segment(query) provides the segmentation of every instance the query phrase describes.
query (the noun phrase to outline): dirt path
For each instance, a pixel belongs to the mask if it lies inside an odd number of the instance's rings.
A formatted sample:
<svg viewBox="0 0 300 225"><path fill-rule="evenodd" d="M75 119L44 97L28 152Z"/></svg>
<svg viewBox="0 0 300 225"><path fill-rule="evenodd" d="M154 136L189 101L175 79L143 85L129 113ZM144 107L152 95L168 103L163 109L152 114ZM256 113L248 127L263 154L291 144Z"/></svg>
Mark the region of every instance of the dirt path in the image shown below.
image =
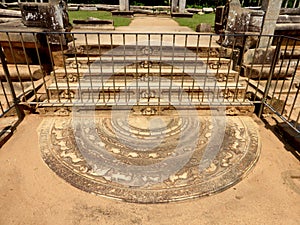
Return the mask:
<svg viewBox="0 0 300 225"><path fill-rule="evenodd" d="M129 26L121 27L116 28L116 31L125 31L146 32L194 32L193 30L187 27L183 26L179 26L179 24L171 18L170 17L150 16L136 16L132 21Z"/></svg>

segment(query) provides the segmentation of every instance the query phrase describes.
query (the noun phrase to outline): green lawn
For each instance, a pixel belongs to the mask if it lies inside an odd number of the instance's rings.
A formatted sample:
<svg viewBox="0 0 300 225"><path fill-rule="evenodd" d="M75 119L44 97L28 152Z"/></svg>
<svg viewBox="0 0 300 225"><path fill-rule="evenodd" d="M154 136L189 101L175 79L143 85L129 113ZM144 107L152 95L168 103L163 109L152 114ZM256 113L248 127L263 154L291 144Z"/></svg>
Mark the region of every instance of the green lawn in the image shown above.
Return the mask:
<svg viewBox="0 0 300 225"><path fill-rule="evenodd" d="M101 19L113 19L114 21L114 25L115 27L122 26L127 26L130 24L131 20L131 18L124 17L118 16L112 16L110 12L102 11L70 11L68 12L70 21L72 23L74 19L79 19L83 20L88 18L89 17L93 17Z"/></svg>
<svg viewBox="0 0 300 225"><path fill-rule="evenodd" d="M180 26L187 26L194 30L195 30L197 25L201 23L206 23L211 24L212 28L214 26L215 16L215 14L211 13L213 14L204 14L202 15L194 14L192 18L174 18L174 20L178 22Z"/></svg>
<svg viewBox="0 0 300 225"><path fill-rule="evenodd" d="M93 17L101 19L113 19L115 27L122 26L127 26L131 23L131 18L124 17L118 16L112 16L110 12L102 11L68 11L71 24L74 19L86 19L89 17ZM208 23L214 26L215 14L204 14L202 15L194 14L192 18L174 18L174 20L178 22L180 26L187 26L194 30L195 30L197 25L201 23Z"/></svg>

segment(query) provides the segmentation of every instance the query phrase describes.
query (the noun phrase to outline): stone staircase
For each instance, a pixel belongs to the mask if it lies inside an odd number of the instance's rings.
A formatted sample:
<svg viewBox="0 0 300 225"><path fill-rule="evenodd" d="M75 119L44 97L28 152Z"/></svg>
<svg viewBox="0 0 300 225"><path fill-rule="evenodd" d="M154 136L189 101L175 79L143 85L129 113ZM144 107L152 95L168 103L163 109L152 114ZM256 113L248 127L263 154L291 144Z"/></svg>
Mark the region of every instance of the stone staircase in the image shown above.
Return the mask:
<svg viewBox="0 0 300 225"><path fill-rule="evenodd" d="M238 72L231 70L231 63L230 59L215 57L205 57L203 52L197 54L193 51L167 46L148 46L140 47L137 51L137 46L122 46L106 52L101 55L94 49L90 48L88 52L80 51L80 54L71 54L68 51L68 57L65 61L65 66L58 68L51 73L52 84L47 87L50 95L50 104L59 101L63 103L71 103L78 102L109 106L120 105L130 105L132 104L154 106L161 105L190 105L191 103L198 104L216 102L231 102L235 99L243 99L245 92L245 86L241 82L237 82L238 76Z"/></svg>

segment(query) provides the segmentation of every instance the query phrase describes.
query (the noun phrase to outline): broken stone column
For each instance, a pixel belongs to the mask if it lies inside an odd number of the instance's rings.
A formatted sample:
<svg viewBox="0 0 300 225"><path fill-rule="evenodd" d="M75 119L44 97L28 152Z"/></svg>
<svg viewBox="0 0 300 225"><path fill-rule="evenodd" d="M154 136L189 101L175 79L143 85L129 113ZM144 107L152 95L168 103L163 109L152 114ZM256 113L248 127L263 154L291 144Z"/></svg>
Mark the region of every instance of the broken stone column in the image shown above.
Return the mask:
<svg viewBox="0 0 300 225"><path fill-rule="evenodd" d="M177 12L177 9L179 0L172 0L171 7L171 12Z"/></svg>
<svg viewBox="0 0 300 225"><path fill-rule="evenodd" d="M122 11L129 11L129 0L119 0L119 10Z"/></svg>
<svg viewBox="0 0 300 225"><path fill-rule="evenodd" d="M282 3L282 0L263 0L262 3L262 9L266 12L263 26L262 31L262 35L274 35L275 30L276 26L277 20L279 16ZM273 42L267 37L262 37L260 41L259 46L260 48L264 48L268 47L268 43L270 44Z"/></svg>
<svg viewBox="0 0 300 225"><path fill-rule="evenodd" d="M184 13L185 11L186 4L186 0L179 0L179 11L178 9L179 13Z"/></svg>

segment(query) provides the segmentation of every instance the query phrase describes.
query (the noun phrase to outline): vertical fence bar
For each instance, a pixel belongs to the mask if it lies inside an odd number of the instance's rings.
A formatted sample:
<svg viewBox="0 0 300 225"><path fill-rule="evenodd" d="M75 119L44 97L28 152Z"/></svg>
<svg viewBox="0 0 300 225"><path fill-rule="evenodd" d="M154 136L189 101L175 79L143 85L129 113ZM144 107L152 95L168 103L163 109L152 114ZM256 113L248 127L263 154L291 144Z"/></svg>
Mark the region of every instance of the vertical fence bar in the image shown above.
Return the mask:
<svg viewBox="0 0 300 225"><path fill-rule="evenodd" d="M125 75L124 76L125 95L125 100L127 106L129 101L130 97L129 99L129 94L127 86L127 70L126 66L127 68L126 61L126 43L125 34L122 35L123 52L123 56L124 58L121 57L122 60L123 58L123 66Z"/></svg>
<svg viewBox="0 0 300 225"><path fill-rule="evenodd" d="M102 62L101 43L101 38L99 32L97 35L98 42L98 46L99 62L100 71L101 81L101 88L102 96L103 100L102 100L105 105L105 96L104 81L103 66ZM101 94L99 91L99 101L101 98L100 96Z"/></svg>
<svg viewBox="0 0 300 225"><path fill-rule="evenodd" d="M281 67L283 66L283 63L285 59L290 40L291 39L289 39L285 37L281 37L281 41L282 43L285 39L287 40L286 43L285 49L282 60ZM280 100L281 98L281 96L283 92L284 85L286 80L284 79L281 86L279 93L278 99ZM286 75L289 68L292 57L292 55L294 54L290 54L290 56L288 60L289 60L287 66ZM294 52L295 46L295 42L293 48L292 53ZM281 69L280 67L280 71L281 73ZM273 96L271 97L274 97L274 93Z"/></svg>
<svg viewBox="0 0 300 225"><path fill-rule="evenodd" d="M63 66L65 74L65 78L67 85L67 100L68 98L69 102L72 102L72 98L71 94L70 85L68 74L68 72L66 64L64 57L63 37L62 35L64 34L59 34L60 48L60 49L62 56Z"/></svg>
<svg viewBox="0 0 300 225"><path fill-rule="evenodd" d="M251 75L252 77L253 65L254 65L253 61L251 62L250 73L248 77L246 82L245 93L248 93L247 92L249 87L250 81ZM258 38L258 41L256 43L254 52L254 56L256 55L258 50L259 44L261 37L260 35ZM246 95L247 94L245 94L243 100L244 103L246 99ZM254 97L253 101L257 100L256 99L256 95L254 93ZM257 86L255 91L257 90L258 86ZM244 72L245 73L246 73L245 69ZM246 70L248 69L246 68L245 68Z"/></svg>
<svg viewBox="0 0 300 225"><path fill-rule="evenodd" d="M49 37L48 34L44 34L46 38L46 40L48 51L50 57L51 67L54 68L52 72L53 72L54 81L55 83L55 87L56 89L58 102L61 103L60 90L59 85L58 87L58 82L56 73L56 69L55 68L53 56L50 43L49 41Z"/></svg>
<svg viewBox="0 0 300 225"><path fill-rule="evenodd" d="M111 32L110 37L110 46L112 61L111 59L112 63L112 72L113 86L114 102L116 105L116 93L115 78L115 64L114 59L115 61L114 56L114 48L113 39L112 35L113 35Z"/></svg>
<svg viewBox="0 0 300 225"><path fill-rule="evenodd" d="M199 48L200 36L201 35L197 34L197 43L196 47L195 60L193 75L192 80L191 97L191 103L193 103L194 92L195 86L195 79L196 81L198 80L197 77L196 73L197 73L198 60L199 56ZM199 85L199 82L196 82L197 86Z"/></svg>
<svg viewBox="0 0 300 225"><path fill-rule="evenodd" d="M284 110L288 101L288 99L290 95L292 89L293 83L295 79L296 73L296 69L295 69L294 73L293 73L291 81L290 81L291 83L288 89L288 92L287 92L285 100L282 108L281 113L282 115L284 112ZM296 42L296 40L295 40L292 52L291 51L291 55L290 59L291 59L293 54L294 54ZM299 59L297 60L297 64L296 68L297 68L299 64ZM287 70L288 70L290 65L290 60L289 62L289 66L288 64Z"/></svg>
<svg viewBox="0 0 300 225"><path fill-rule="evenodd" d="M82 103L83 103L82 92L81 80L79 68L79 64L78 59L76 46L75 39L75 35L73 32L72 37L72 44L74 51L74 55L76 67L77 76L76 76L78 84L78 95L79 99L78 100ZM88 65L88 62L87 63Z"/></svg>
<svg viewBox="0 0 300 225"><path fill-rule="evenodd" d="M30 66L28 59L28 54L27 56L25 45L24 46L23 34L21 33L19 33L21 39L21 43L24 54L27 67L29 74L32 87L34 92L35 100L37 100L38 99L35 86L33 79L33 76Z"/></svg>
<svg viewBox="0 0 300 225"><path fill-rule="evenodd" d="M7 95L5 88L5 86L4 86L2 81L0 78L1 84L1 88L2 88L5 100L8 107L8 108L12 107L9 105L12 103L10 103L8 98ZM3 112L4 114L4 110L1 103L2 114Z"/></svg>
<svg viewBox="0 0 300 225"><path fill-rule="evenodd" d="M16 126L22 121L24 117L24 113L21 109L19 105L19 101L20 102L16 95L12 81L10 75L7 64L4 52L2 51L2 47L0 43L0 58L4 73L7 82L9 86L9 87L12 97L15 109L18 117L18 122L14 125Z"/></svg>
<svg viewBox="0 0 300 225"><path fill-rule="evenodd" d="M275 53L275 54L272 61L269 75L266 86L264 91L263 96L261 103L261 104L258 115L259 119L261 117L263 112L264 106L267 100L268 94L270 87L272 79L275 69L281 47L281 41L278 41L276 46ZM270 43L270 38L269 41Z"/></svg>
<svg viewBox="0 0 300 225"><path fill-rule="evenodd" d="M139 105L140 103L139 98L140 92L139 94L139 89L138 85L139 81L138 78L139 80L138 67L138 34L135 34L135 65L136 69L134 79L135 77L136 84L136 88L135 86L136 92L136 104Z"/></svg>
<svg viewBox="0 0 300 225"><path fill-rule="evenodd" d="M171 63L172 61L171 65L172 63L171 68L171 72L169 92L169 105L171 105L172 101L172 94L173 84L174 68L174 61L175 51L175 47L176 37L174 33L172 36L172 56Z"/></svg>
<svg viewBox="0 0 300 225"><path fill-rule="evenodd" d="M150 61L151 49L152 45L151 47L151 37L150 32L147 36L147 40L149 52L147 58L148 62L146 63L148 64L147 67L148 67L147 70L147 90L148 94L147 92L148 97L147 95L148 100L147 101L147 105L151 104L150 103L151 96L150 81L151 77L150 79L150 64L149 66Z"/></svg>
<svg viewBox="0 0 300 225"><path fill-rule="evenodd" d="M19 69L17 65L17 61L15 56L15 52L14 52L12 44L9 33L7 31L6 34L8 41L9 46L11 55L16 69L17 76L21 86L23 96L26 96L25 90L22 79L20 75L20 73Z"/></svg>
<svg viewBox="0 0 300 225"><path fill-rule="evenodd" d="M266 50L263 58L263 62L260 70L260 74L258 78L256 89L254 96L256 101L257 92L258 94L260 84L262 79L263 74L263 70L264 70L266 64L265 62L267 57L267 53L270 47L270 45L272 38L270 35L269 37ZM267 85L271 86L271 83L274 73L276 65L276 63L278 59L278 55L276 55L277 54L279 54L281 45L278 45L278 43L275 51L275 55L274 54L273 61L271 63L271 68L269 74L269 79L271 76L271 80L269 81L268 79ZM269 93L269 86L268 89L264 89L267 90ZM274 61L274 59L275 59L277 60ZM266 97L268 96L267 94Z"/></svg>
<svg viewBox="0 0 300 225"><path fill-rule="evenodd" d="M87 55L88 69L89 85L86 87L83 88L87 88L88 94L88 96L91 96L92 103L95 103L94 98L94 89L93 80L92 76L93 76L90 65L89 62L90 64L90 59L89 44L87 35L89 34L85 33L84 35L85 39L86 57ZM84 73L83 76L85 76Z"/></svg>
<svg viewBox="0 0 300 225"><path fill-rule="evenodd" d="M160 106L161 100L161 84L162 68L162 57L163 47L162 49L163 43L163 34L160 34L160 46L159 61L159 67L158 82L159 87L158 90L158 106Z"/></svg>
<svg viewBox="0 0 300 225"><path fill-rule="evenodd" d="M184 93L184 86L185 76L186 78L185 74L186 60L187 54L187 50L188 46L187 46L189 35L187 34L185 35L184 36L184 53L183 60L182 71L181 84L181 88L179 94L179 102L181 106L182 102L182 96Z"/></svg>
<svg viewBox="0 0 300 225"><path fill-rule="evenodd" d="M291 107L290 112L288 116L288 121L292 120L291 119L292 114L293 112L298 99L300 87L299 83L297 86L297 91L294 97L294 99Z"/></svg>
<svg viewBox="0 0 300 225"><path fill-rule="evenodd" d="M231 101L235 102L235 100L238 100L238 86L240 78L240 74L242 63L240 63L239 68L239 73L236 78L235 80L234 78L235 85L234 89L233 100ZM227 72L227 77L225 85L225 91L228 86L228 80L229 74L231 70L231 66L230 65L232 64L229 64ZM233 60L234 50L236 43L236 39L235 37L232 47L232 54L230 56L230 62L234 61ZM224 100L225 102L225 97ZM244 99L244 96L243 97Z"/></svg>
<svg viewBox="0 0 300 225"><path fill-rule="evenodd" d="M203 93L201 101L203 103L204 101L204 97L206 93L207 95L208 100L207 98L208 102L211 89L210 91L210 86L208 86L208 90L206 90L206 86L208 75L208 73L210 58L212 42L212 34L210 34L209 37L209 45L208 47L207 58L205 72L204 78L203 89ZM213 80L215 80L214 78Z"/></svg>
<svg viewBox="0 0 300 225"><path fill-rule="evenodd" d="M35 51L37 55L38 61L40 67L43 72L43 78L42 76L43 82L43 86L45 90L47 98L47 99L48 104L50 101L50 97L49 92L48 92L46 83L45 74L41 59L38 46L37 34L35 33L33 33L34 39L34 43Z"/></svg>

